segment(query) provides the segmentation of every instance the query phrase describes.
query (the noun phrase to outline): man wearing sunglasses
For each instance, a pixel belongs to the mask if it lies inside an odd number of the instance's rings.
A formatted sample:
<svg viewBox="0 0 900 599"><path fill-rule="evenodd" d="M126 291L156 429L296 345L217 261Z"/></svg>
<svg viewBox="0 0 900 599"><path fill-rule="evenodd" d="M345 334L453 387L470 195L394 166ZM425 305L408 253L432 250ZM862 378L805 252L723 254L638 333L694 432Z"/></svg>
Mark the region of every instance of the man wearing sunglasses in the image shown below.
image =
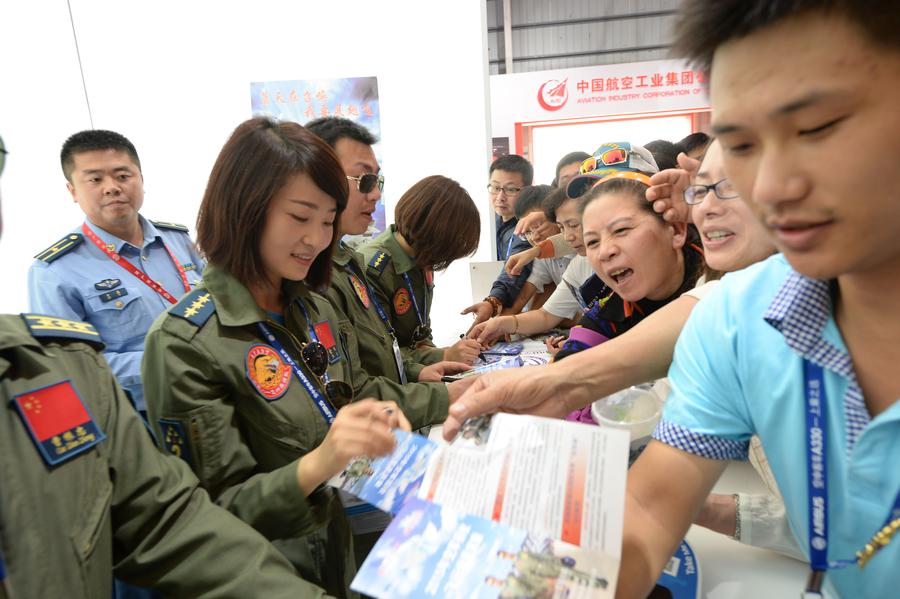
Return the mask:
<svg viewBox="0 0 900 599"><path fill-rule="evenodd" d="M128 139L116 132L100 130L87 130L72 135L62 146L61 164L70 194L85 214L85 222L39 254L29 271L29 307L34 312L52 314L73 320L85 320L98 330L105 347L104 354L117 378L141 413L145 414L141 368L145 336L156 317L199 283L204 262L198 255L185 226L148 220L140 214L144 198L143 180L138 152Z"/></svg>
<svg viewBox="0 0 900 599"><path fill-rule="evenodd" d="M0 403L8 408L0 411L0 453L11 458L0 462L0 597L112 597L113 574L132 583L150 586L167 596L324 597L324 591L298 577L286 559L255 530L212 502L184 461L160 453L98 350L104 348L99 332L89 324L48 315L0 315ZM4 169L7 151L0 138L0 175Z"/></svg>
<svg viewBox="0 0 900 599"><path fill-rule="evenodd" d="M366 265L361 256L342 241L335 250L332 259L333 269L328 297L338 314L340 328L350 354L354 389L357 396L371 396L397 401L415 429L442 421L446 416L449 403L461 394L463 386L456 383L449 385L440 382L442 376L456 373L469 368L463 362L443 361L427 366L414 362L401 354L388 316L390 307L380 305L366 278ZM307 123L306 127L321 138L333 148L351 183L348 204L340 219L340 235L358 235L366 232L376 203L381 196L378 187L367 188L379 169L372 147L377 140L366 128L350 120L336 117L323 117Z"/></svg>
<svg viewBox="0 0 900 599"><path fill-rule="evenodd" d="M490 165L487 189L495 214L496 260L506 262L512 255L530 248L531 244L525 239L516 235L515 231L518 220L515 215L515 206L523 188L532 184L533 178L533 167L524 157L516 155L507 155L497 159ZM464 309L461 314L473 313L476 317L473 326L501 313L512 306L521 291L531 272L532 265L528 264L517 275L510 275L503 268L494 282L488 296L483 300Z"/></svg>

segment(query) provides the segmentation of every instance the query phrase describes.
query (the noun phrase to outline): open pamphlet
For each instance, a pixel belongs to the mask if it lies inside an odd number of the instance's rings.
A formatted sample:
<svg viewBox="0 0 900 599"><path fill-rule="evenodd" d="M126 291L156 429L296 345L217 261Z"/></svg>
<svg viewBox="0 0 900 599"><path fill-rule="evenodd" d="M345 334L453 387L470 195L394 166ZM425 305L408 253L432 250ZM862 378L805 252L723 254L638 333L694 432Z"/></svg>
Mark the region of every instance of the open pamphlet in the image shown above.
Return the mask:
<svg viewBox="0 0 900 599"><path fill-rule="evenodd" d="M451 445L398 431L396 450L386 457L354 461L329 483L396 516L360 569L350 588L374 597L535 597L602 598L614 596L620 556L629 437L626 432L531 416L501 414L469 420Z"/></svg>

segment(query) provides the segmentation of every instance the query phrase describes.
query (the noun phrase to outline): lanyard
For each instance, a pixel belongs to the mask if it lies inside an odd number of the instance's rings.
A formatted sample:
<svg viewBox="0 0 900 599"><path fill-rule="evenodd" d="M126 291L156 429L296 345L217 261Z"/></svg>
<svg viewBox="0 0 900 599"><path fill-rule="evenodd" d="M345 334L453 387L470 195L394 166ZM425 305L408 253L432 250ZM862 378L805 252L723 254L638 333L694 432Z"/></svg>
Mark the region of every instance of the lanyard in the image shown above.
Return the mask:
<svg viewBox="0 0 900 599"><path fill-rule="evenodd" d="M858 563L861 569L878 549L889 542L892 534L900 525L900 491L882 528L866 546L864 550L857 553L857 559L829 561L827 557L828 541L827 519L828 509L826 445L827 436L825 387L822 367L804 359L804 371L808 489L809 547L812 572L808 581L805 596L821 596L820 588L827 569L838 569Z"/></svg>
<svg viewBox="0 0 900 599"><path fill-rule="evenodd" d="M124 259L117 252L111 251L86 223L83 223L82 228L83 233L105 254L116 263L141 281L169 302L174 304L178 301L158 283L149 278L146 274ZM191 288L185 272L183 268L170 248L162 241L164 247L169 255L181 279L185 292L189 292Z"/></svg>
<svg viewBox="0 0 900 599"><path fill-rule="evenodd" d="M389 333L394 337L394 329L389 318L377 299L377 298L372 288L362 274L356 271L355 267L350 265L354 263L352 257L347 263L346 268L360 280L365 286L371 302L374 306L379 317L387 328Z"/></svg>
<svg viewBox="0 0 900 599"><path fill-rule="evenodd" d="M410 278L408 273L404 272L402 276L404 277L408 291L411 297L418 321L420 326L426 326L425 318L419 308ZM424 297L425 301L425 308L426 312L425 315L426 317L428 308L427 303L427 290L426 288Z"/></svg>
<svg viewBox="0 0 900 599"><path fill-rule="evenodd" d="M328 424L331 425L335 418L335 409L325 395L319 392L296 362L288 353L269 328L263 323L259 321L258 326L263 335L282 357L287 364L289 364L296 376L311 397Z"/></svg>
<svg viewBox="0 0 900 599"><path fill-rule="evenodd" d="M508 242L507 246L506 253L504 260L505 261L509 259L511 252L512 245L514 240L514 235L511 235Z"/></svg>

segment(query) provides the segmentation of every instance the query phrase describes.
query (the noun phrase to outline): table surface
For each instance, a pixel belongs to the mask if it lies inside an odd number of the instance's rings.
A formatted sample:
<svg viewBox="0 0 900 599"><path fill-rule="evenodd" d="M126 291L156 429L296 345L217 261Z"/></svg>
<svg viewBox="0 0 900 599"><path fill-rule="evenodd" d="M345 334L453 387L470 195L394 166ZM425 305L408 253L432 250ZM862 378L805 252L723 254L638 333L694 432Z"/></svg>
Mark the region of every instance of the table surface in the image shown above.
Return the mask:
<svg viewBox="0 0 900 599"><path fill-rule="evenodd" d="M736 542L720 534L698 526L694 526L688 532L687 539L697 555L700 568L702 592L700 596L705 599L734 599L799 597L808 573L808 564L796 560L769 550L761 549ZM714 492L731 494L737 492L760 493L767 492L763 482L748 462L731 462L714 488Z"/></svg>

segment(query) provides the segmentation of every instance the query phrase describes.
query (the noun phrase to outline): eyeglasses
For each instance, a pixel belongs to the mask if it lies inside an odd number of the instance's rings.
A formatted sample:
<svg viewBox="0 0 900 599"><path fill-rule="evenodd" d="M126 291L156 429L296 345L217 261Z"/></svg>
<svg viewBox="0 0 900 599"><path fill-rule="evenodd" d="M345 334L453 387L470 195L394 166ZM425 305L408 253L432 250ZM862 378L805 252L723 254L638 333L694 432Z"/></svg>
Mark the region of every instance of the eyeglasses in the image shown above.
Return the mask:
<svg viewBox="0 0 900 599"><path fill-rule="evenodd" d="M2 137L0 137L0 175L3 171L5 166L6 156L8 152L5 147Z"/></svg>
<svg viewBox="0 0 900 599"><path fill-rule="evenodd" d="M599 165L608 166L612 166L628 162L631 152L622 148L614 148L605 151L598 156L591 156L583 162L580 171L583 174L587 173L600 169Z"/></svg>
<svg viewBox="0 0 900 599"><path fill-rule="evenodd" d="M384 176L371 173L366 173L359 176L345 176L349 180L355 181L359 192L366 194L372 192L377 185L379 191L383 191L384 181Z"/></svg>
<svg viewBox="0 0 900 599"><path fill-rule="evenodd" d="M328 364L328 356L326 348L322 343L315 341L304 345L301 351L301 357L304 363L316 377L325 381L324 388L326 396L335 408L339 409L352 401L354 393L352 387L346 382L329 380L326 375Z"/></svg>
<svg viewBox="0 0 900 599"><path fill-rule="evenodd" d="M487 188L490 194L494 195L498 195L501 191L508 197L513 197L518 196L522 189L521 187L509 186L502 187L494 184L488 184Z"/></svg>
<svg viewBox="0 0 900 599"><path fill-rule="evenodd" d="M717 198L724 200L737 198L738 194L728 179L724 179L709 185L697 184L688 186L683 193L683 197L686 204L691 205L700 204L706 197L709 191L712 190Z"/></svg>

